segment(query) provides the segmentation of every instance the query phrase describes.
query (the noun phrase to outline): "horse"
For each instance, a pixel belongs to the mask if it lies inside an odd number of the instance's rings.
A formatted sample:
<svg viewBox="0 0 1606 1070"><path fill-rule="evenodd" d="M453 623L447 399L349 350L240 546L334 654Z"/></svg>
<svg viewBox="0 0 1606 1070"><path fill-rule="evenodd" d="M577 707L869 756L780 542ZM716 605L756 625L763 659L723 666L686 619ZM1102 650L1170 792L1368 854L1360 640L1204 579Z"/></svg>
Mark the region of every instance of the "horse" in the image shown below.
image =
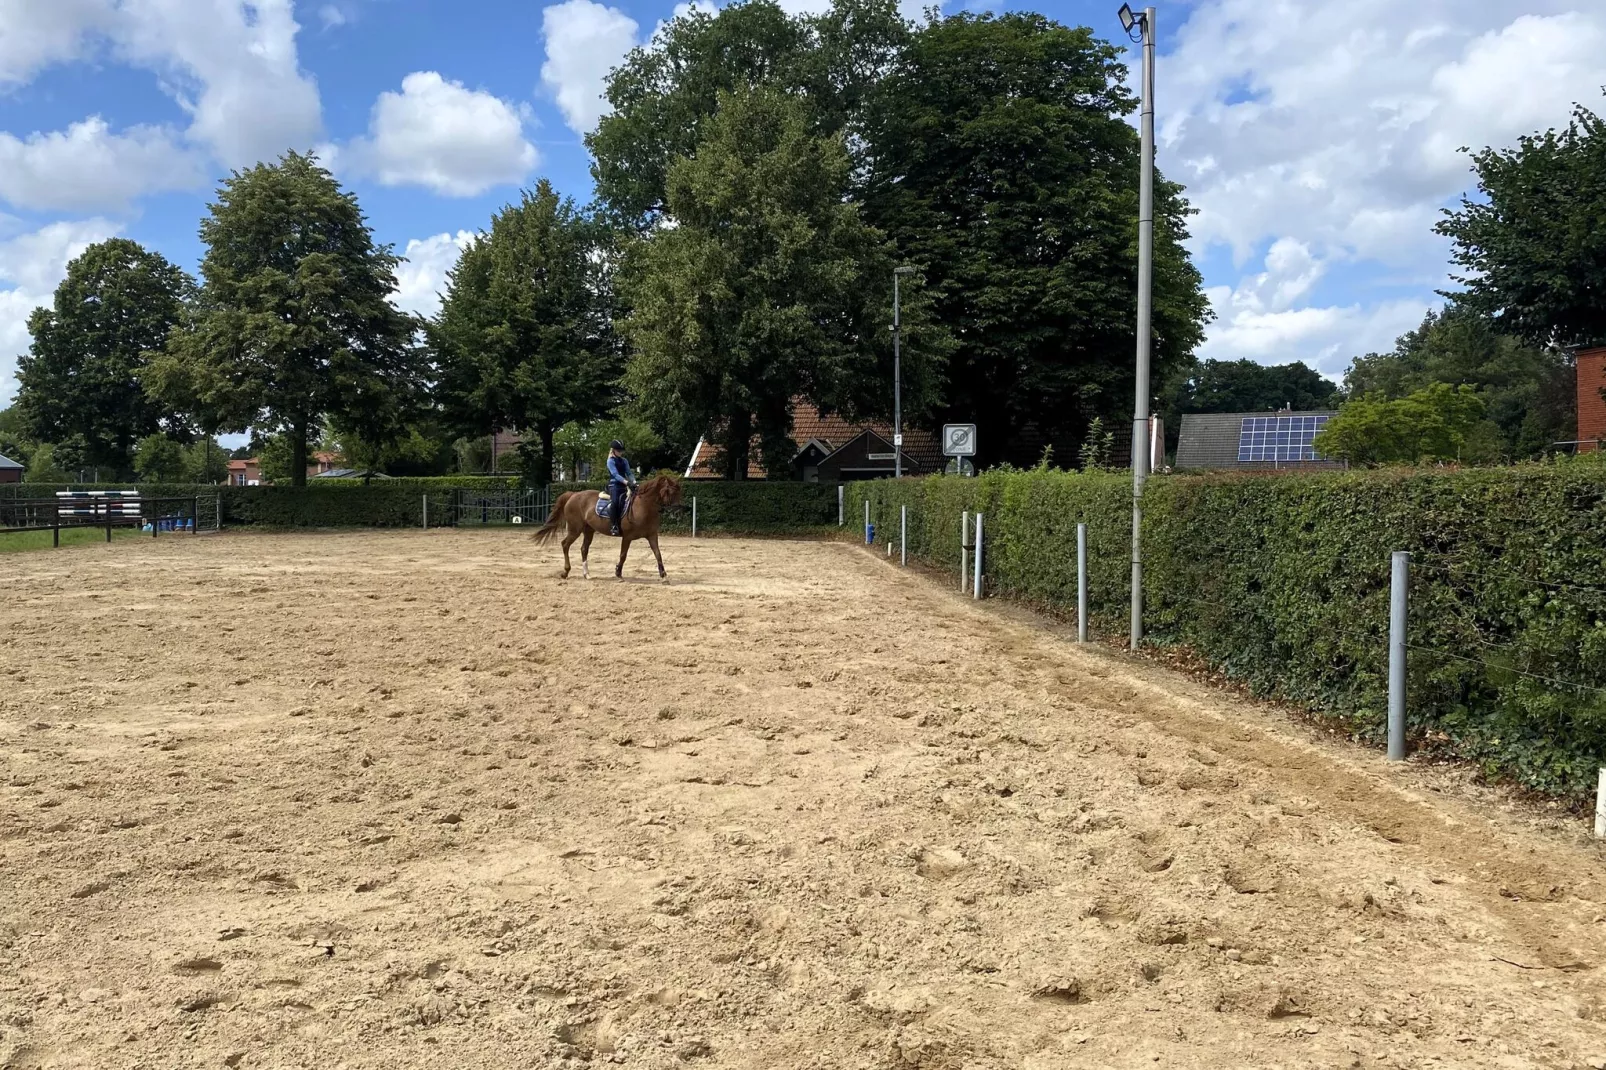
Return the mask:
<svg viewBox="0 0 1606 1070"><path fill-rule="evenodd" d="M668 582L658 542L662 509L680 503L682 492L679 480L673 475L665 474L646 479L629 499L621 522L621 551L615 570L615 576L622 579L622 570L632 542L644 538L655 554L660 580ZM561 525L565 530L562 546L564 558L563 578L567 578L571 570L569 547L578 538L583 537L581 548L582 572L584 578L589 578L588 556L593 537L598 534L610 535L610 521L596 512L600 491L564 492L556 499L549 519L533 536L538 543L548 543Z"/></svg>

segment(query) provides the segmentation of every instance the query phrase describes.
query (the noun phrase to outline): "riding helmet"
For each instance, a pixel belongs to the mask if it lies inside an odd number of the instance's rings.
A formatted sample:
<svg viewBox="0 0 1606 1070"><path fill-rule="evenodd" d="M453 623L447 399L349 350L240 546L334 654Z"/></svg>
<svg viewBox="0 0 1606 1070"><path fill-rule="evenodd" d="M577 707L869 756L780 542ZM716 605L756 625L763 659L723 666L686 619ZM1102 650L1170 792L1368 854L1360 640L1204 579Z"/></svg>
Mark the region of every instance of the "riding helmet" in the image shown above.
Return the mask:
<svg viewBox="0 0 1606 1070"><path fill-rule="evenodd" d="M623 452L626 448L623 442L617 439L610 442L610 449Z"/></svg>

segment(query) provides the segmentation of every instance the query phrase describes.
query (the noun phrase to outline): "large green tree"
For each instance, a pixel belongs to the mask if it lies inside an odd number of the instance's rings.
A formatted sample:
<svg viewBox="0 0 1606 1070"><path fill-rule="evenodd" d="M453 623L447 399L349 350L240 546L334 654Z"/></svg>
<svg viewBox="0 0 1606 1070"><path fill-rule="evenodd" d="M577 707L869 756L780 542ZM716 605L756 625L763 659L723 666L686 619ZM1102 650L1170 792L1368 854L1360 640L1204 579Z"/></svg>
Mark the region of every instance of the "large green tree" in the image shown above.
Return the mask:
<svg viewBox="0 0 1606 1070"><path fill-rule="evenodd" d="M793 18L772 0L748 0L711 12L694 7L665 24L650 44L632 51L610 76L606 92L612 110L587 137L598 197L620 222L645 228L667 210L669 169L675 159L693 156L723 93L769 85L807 102L807 119L812 133L830 136L854 124L870 94L910 35L910 26L899 16L896 0L837 0L822 14Z"/></svg>
<svg viewBox="0 0 1606 1070"><path fill-rule="evenodd" d="M1486 418L1497 431L1497 453L1517 460L1544 454L1557 443L1572 440L1576 423L1575 372L1562 352L1552 347L1532 345L1498 330L1489 318L1467 307L1453 305L1444 311L1430 311L1419 326L1398 338L1394 351L1357 356L1344 376L1347 396L1399 399L1438 383L1474 388L1486 404Z"/></svg>
<svg viewBox="0 0 1606 1070"><path fill-rule="evenodd" d="M798 397L851 416L890 414L892 406L891 295L894 249L845 199L851 166L840 135L818 136L812 131L807 106L785 91L768 87L723 93L694 155L670 164L666 210L675 225L661 228L630 251L623 286L631 310L624 326L634 347L626 378L642 413L687 446L706 434L717 448L718 463L727 478L746 478L751 441L758 440L762 465L771 472L785 470L794 456L790 437L792 402ZM917 420L936 392L947 336L930 322L929 300L920 286L909 286L904 303L904 407Z"/></svg>
<svg viewBox="0 0 1606 1070"><path fill-rule="evenodd" d="M1045 439L1062 456L1072 456L1091 418L1115 425L1129 420L1133 400L1140 148L1137 133L1125 118L1135 107L1117 50L1085 29L1069 29L1036 13L952 16L915 34L863 112L865 216L926 272L936 293L937 316L957 338L946 419L978 422L984 459L1036 460ZM1153 381L1160 383L1192 354L1210 314L1198 274L1183 245L1189 208L1178 185L1156 176Z"/></svg>
<svg viewBox="0 0 1606 1070"><path fill-rule="evenodd" d="M1315 437L1314 446L1320 456L1361 465L1414 464L1431 461L1482 461L1494 458L1466 456L1466 451L1484 417L1485 405L1473 387L1436 383L1398 399L1369 396L1348 400Z"/></svg>
<svg viewBox="0 0 1606 1070"><path fill-rule="evenodd" d="M1486 148L1472 157L1481 197L1464 199L1459 210L1448 211L1436 230L1454 242L1453 258L1467 273L1456 279L1466 290L1453 296L1472 310L1492 318L1497 329L1536 345L1606 344L1606 152L1606 121L1579 105L1566 129L1520 138L1515 148Z"/></svg>
<svg viewBox="0 0 1606 1070"><path fill-rule="evenodd" d="M442 309L428 331L437 366L437 396L449 426L468 437L515 429L526 437L520 448L523 471L540 483L551 477L554 432L569 421L589 419L612 407L621 358L612 322L609 238L606 229L543 181L493 218L490 230L464 249L450 275Z"/></svg>
<svg viewBox="0 0 1606 1070"><path fill-rule="evenodd" d="M389 441L402 433L424 368L414 338L418 323L390 303L398 260L389 246L376 245L358 203L313 156L291 152L277 162L235 172L223 184L199 230L207 251L201 269L203 284L193 317L173 334L166 353L152 364L148 378L154 394L196 415L207 430L239 432L252 428L288 438L290 482L304 486L309 443L326 418L338 418L373 441Z"/></svg>
<svg viewBox="0 0 1606 1070"><path fill-rule="evenodd" d="M125 473L131 467L136 442L161 431L186 440L193 434L186 420L170 405L146 395L139 381L154 351L161 351L194 294L194 281L181 269L133 241L119 238L91 245L70 263L49 307L36 308L27 322L33 340L28 354L19 359L17 407L33 441L70 444L73 466L105 466Z"/></svg>

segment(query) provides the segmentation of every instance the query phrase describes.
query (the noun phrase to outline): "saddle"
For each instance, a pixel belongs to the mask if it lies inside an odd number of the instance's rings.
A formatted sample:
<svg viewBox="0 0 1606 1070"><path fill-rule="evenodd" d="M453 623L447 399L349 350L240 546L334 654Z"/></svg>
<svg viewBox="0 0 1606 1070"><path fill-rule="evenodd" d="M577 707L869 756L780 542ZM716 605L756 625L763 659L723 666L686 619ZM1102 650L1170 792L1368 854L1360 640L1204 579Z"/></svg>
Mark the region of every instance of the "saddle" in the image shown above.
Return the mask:
<svg viewBox="0 0 1606 1070"><path fill-rule="evenodd" d="M605 520L610 519L611 496L607 491L599 492L596 509L596 515L600 518ZM628 514L630 502L630 496L627 491L621 510L621 518Z"/></svg>

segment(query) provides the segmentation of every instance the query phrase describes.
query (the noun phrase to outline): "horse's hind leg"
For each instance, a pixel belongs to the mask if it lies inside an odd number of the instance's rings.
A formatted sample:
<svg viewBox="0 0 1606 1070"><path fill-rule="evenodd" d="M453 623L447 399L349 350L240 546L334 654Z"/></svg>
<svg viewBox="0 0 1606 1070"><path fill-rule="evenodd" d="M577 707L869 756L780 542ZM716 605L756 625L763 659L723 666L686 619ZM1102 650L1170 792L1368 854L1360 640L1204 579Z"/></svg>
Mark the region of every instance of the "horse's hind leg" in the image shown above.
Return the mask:
<svg viewBox="0 0 1606 1070"><path fill-rule="evenodd" d="M667 580L667 575L659 547L657 533L647 536L647 540L657 562L658 570L661 580Z"/></svg>
<svg viewBox="0 0 1606 1070"><path fill-rule="evenodd" d="M589 575L588 556L594 535L594 531L588 526L585 531L581 545L582 573L584 579L589 579Z"/></svg>
<svg viewBox="0 0 1606 1070"><path fill-rule="evenodd" d="M632 540L628 537L621 539L621 551L619 560L616 566L616 578L622 578L622 572L630 546Z"/></svg>
<svg viewBox="0 0 1606 1070"><path fill-rule="evenodd" d="M576 535L572 530L565 535L561 545L564 558L564 565L562 578L567 578L571 570L571 566L569 552L571 544L575 541Z"/></svg>

